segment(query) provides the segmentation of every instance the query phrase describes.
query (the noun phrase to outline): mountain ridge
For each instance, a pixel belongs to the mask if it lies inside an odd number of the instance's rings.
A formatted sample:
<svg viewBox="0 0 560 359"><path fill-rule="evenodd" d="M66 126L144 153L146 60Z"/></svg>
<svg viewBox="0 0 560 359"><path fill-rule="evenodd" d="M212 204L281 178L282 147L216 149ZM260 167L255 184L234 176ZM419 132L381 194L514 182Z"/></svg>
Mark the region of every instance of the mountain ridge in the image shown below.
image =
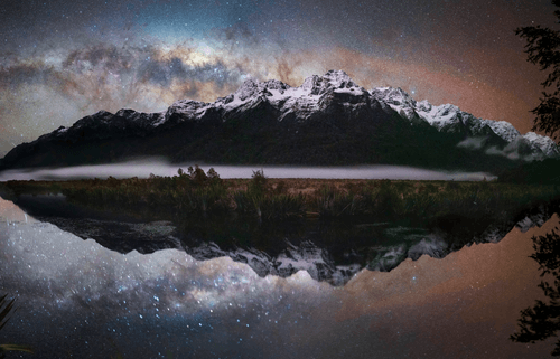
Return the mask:
<svg viewBox="0 0 560 359"><path fill-rule="evenodd" d="M424 121L444 132L453 131L453 126L460 122L466 126L471 128L472 134L484 134L483 127L488 126L497 135L509 143L512 143L508 152L512 152L515 145L519 146L523 143L528 145L543 152L543 157L535 159L542 159L552 157L559 157L560 151L556 144L549 136L541 135L531 132L522 135L511 123L504 121L494 121L477 118L471 114L460 110L458 106L450 104L434 105L425 100L418 102L400 88L386 87L378 87L368 90L375 98L386 103L397 112L402 111L404 115L412 121L417 120Z"/></svg>
<svg viewBox="0 0 560 359"><path fill-rule="evenodd" d="M63 166L91 163L112 162L139 155L166 155L173 161L195 160L237 163L347 164L366 163L394 163L436 167L489 168L511 166L513 162L560 157L558 146L550 138L532 133L522 135L509 123L484 120L462 111L455 105L432 105L426 101L417 102L400 88L382 87L369 90L357 85L343 70L329 70L324 76L311 75L299 87L292 87L277 80L262 82L249 78L233 93L210 103L188 100L180 100L170 105L166 111L155 113L141 113L128 109L123 109L113 114L103 111L84 117L69 127L64 126L29 143L24 143L11 150L0 162L0 170L12 168ZM440 152L431 154L428 148ZM476 164L481 157L484 163Z"/></svg>

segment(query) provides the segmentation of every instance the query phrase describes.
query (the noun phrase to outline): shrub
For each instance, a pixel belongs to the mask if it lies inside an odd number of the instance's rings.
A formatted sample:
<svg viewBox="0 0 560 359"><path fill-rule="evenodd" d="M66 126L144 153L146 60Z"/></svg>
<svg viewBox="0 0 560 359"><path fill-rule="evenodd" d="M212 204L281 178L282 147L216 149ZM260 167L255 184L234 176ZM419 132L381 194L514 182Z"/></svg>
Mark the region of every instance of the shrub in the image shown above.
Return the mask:
<svg viewBox="0 0 560 359"><path fill-rule="evenodd" d="M258 192L264 193L265 192L267 188L268 180L265 176L263 170L256 170L258 171L253 171L251 183L249 189L253 191Z"/></svg>

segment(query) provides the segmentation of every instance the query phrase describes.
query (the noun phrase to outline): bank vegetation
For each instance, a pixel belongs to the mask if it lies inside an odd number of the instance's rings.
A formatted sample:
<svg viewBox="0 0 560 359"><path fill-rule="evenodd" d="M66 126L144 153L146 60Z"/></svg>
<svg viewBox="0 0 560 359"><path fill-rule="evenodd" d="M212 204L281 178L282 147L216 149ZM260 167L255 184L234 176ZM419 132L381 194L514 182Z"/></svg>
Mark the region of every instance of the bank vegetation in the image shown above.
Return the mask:
<svg viewBox="0 0 560 359"><path fill-rule="evenodd" d="M147 178L114 179L116 178L61 181L9 181L0 183L5 198L10 195L17 196L23 193L62 193L67 199L78 204L97 207L122 208L130 212L147 208L153 211L191 216L221 215L233 212L269 220L292 217L319 217L326 218L352 216L366 216L380 219L413 218L427 219L447 217L478 218L482 217L496 219L560 199L560 187L552 185L536 185L483 181L474 182L452 181L368 180L344 179L268 179L262 171L254 171L251 179L222 179L213 168L205 172L197 166L185 171L181 168L174 177L160 177L152 174Z"/></svg>

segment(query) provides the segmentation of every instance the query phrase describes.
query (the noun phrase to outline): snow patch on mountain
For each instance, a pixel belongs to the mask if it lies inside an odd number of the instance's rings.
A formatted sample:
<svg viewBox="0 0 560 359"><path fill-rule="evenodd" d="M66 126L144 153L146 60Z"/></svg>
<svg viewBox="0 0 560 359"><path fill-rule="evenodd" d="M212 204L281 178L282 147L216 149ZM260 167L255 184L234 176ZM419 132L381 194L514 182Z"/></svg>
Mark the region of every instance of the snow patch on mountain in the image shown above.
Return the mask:
<svg viewBox="0 0 560 359"><path fill-rule="evenodd" d="M508 142L512 141L521 135L519 131L516 130L514 126L510 123L505 121L499 121L481 120L490 126L495 133Z"/></svg>
<svg viewBox="0 0 560 359"><path fill-rule="evenodd" d="M510 122L485 120L460 110L457 106L451 104L433 105L426 101L416 101L410 95L400 88L386 87L377 87L369 90L357 85L343 70L330 70L322 76L313 75L306 78L302 85L294 87L274 79L263 82L251 77L247 78L235 92L225 97L218 97L214 103L186 100L178 101L169 106L166 112L150 114L136 112L129 109L123 109L114 114L119 118L139 128L159 127L166 124L172 118L176 121L199 121L210 111L214 111L226 122L229 113L240 113L264 102L278 110L280 122L287 117L301 121L307 121L314 113L327 111L331 104L346 106L347 113L352 114L357 109L375 104L388 113L394 111L406 118L413 124L429 124L442 132L465 133L466 139L457 146L474 149L487 148L486 154L502 155L508 158L530 160L551 157L560 157L560 151L556 143L547 136L538 135L532 132L522 135ZM60 128L52 133L56 136L64 136L82 127L94 127L100 124L110 126L125 126L114 119L113 114L102 111L77 121L71 128ZM503 139L508 145L495 145L497 137ZM492 137L494 142L484 142Z"/></svg>
<svg viewBox="0 0 560 359"><path fill-rule="evenodd" d="M166 120L174 114L180 114L194 120L200 119L210 107L223 109L226 113L232 111L241 111L256 105L261 102L268 102L281 112L280 121L289 114L294 114L298 120L306 120L314 112L324 110L330 101L338 94L350 96L357 98L348 102L355 103L361 102L365 96L369 96L366 89L356 85L348 75L342 70L330 70L323 76L314 75L306 78L303 84L297 87L292 87L277 80L269 80L265 82L261 82L253 78L246 79L236 92L224 97L218 97L216 102L208 103L186 100L175 102L169 108L166 114Z"/></svg>
<svg viewBox="0 0 560 359"><path fill-rule="evenodd" d="M537 134L533 132L529 132L521 136L528 141L533 149L537 148L544 152L542 153L549 154L553 154L556 156L560 155L560 150L557 145L550 137L542 135Z"/></svg>
<svg viewBox="0 0 560 359"><path fill-rule="evenodd" d="M470 134L476 136L481 136L486 134L485 128L489 128L502 139L509 143L504 149L491 148L487 150L487 154L500 154L512 159L533 160L560 156L560 151L557 144L550 137L536 134L532 132L523 135L510 123L503 121L493 121L477 118L473 115L462 111L456 105L446 104L435 106L426 101L417 102L407 93L400 88L386 87L379 87L368 90L375 99L388 105L395 111L412 121L422 120L444 132L455 132L462 126L468 129ZM469 138L459 144L460 147L480 149L483 145L481 138Z"/></svg>
<svg viewBox="0 0 560 359"><path fill-rule="evenodd" d="M413 119L418 105L416 101L413 100L411 96L400 88L386 87L377 87L368 91L376 101L388 106L395 111L411 120Z"/></svg>
<svg viewBox="0 0 560 359"><path fill-rule="evenodd" d="M357 273L362 270L362 266L358 264L344 265L336 265L330 256L327 250L319 247L310 241L305 241L296 246L287 241L285 249L277 256L273 256L254 248L246 248L238 247L233 250L227 251L223 250L216 243L206 243L196 247L186 247L185 249L188 254L200 261L206 260L217 257L229 256L236 262L248 264L258 276L274 275L288 277L301 271L305 271L309 273L310 277L317 281L326 281L331 284L336 285L342 285L346 283Z"/></svg>

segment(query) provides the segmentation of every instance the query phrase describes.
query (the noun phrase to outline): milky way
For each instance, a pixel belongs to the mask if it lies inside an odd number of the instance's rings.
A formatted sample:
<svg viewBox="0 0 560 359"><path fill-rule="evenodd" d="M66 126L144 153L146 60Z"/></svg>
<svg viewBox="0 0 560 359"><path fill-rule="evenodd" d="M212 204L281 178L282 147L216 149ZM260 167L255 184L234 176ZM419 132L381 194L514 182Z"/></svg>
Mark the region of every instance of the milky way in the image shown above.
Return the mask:
<svg viewBox="0 0 560 359"><path fill-rule="evenodd" d="M360 85L367 88L386 85L401 87L417 100L427 100L434 104L454 103L464 110L486 119L511 121L522 133L528 131L533 123L529 111L537 105L543 76L534 65L526 63L522 40L514 35L514 28L534 24L552 25L552 8L548 1L471 1L467 2L435 1L278 1L124 1L8 1L3 2L0 15L0 155L4 154L19 143L36 139L38 135L75 122L83 116L102 110L115 112L124 106L147 112L161 111L176 100L187 99L210 101L233 92L248 76L262 80L275 78L294 86L300 85L307 76L314 74L322 75L329 68L343 69Z"/></svg>

